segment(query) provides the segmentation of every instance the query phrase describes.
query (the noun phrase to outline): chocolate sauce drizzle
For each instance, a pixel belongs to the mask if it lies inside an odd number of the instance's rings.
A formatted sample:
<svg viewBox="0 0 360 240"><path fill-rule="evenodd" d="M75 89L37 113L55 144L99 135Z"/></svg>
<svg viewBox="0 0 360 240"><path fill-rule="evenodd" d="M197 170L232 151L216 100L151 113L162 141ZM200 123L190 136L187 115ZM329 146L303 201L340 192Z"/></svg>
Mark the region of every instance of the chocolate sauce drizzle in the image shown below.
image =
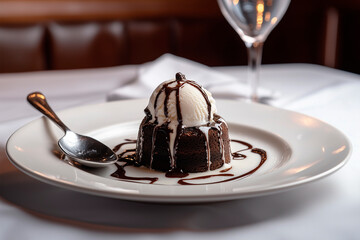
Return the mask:
<svg viewBox="0 0 360 240"><path fill-rule="evenodd" d="M152 184L158 180L158 178L156 177L135 177L127 176L126 173L125 167L130 166L140 166L136 164L135 157L135 153L136 149L126 149L118 155L118 162L125 162L124 166L119 164L120 163L115 163L117 170L113 173L110 175L113 177L118 178L122 180L129 181L149 181L149 184ZM119 151L124 145L137 143L136 142L136 140L125 139L125 142L119 144L114 147L113 150L115 152ZM128 154L131 153L133 154Z"/></svg>
<svg viewBox="0 0 360 240"><path fill-rule="evenodd" d="M165 176L169 178L181 178L186 177L190 174L189 173L185 173L180 171L168 171L170 172L166 172Z"/></svg>
<svg viewBox="0 0 360 240"><path fill-rule="evenodd" d="M232 169L231 166L227 168L222 170L217 174L211 174L203 176L190 178L184 178L190 175L179 171L170 171L165 174L166 177L171 178L182 178L178 182L178 184L183 185L200 185L221 183L228 182L244 178L254 173L264 164L267 159L267 154L265 150L257 148L253 148L252 144L242 141L233 139L232 142L238 143L246 147L232 153L233 160L243 160L248 156L239 152L250 151L260 156L260 161L258 165L253 169L243 174L236 176L231 173L225 173ZM155 177L135 177L127 176L126 173L125 167L130 166L140 167L140 165L136 164L135 157L135 153L136 149L127 149L118 154L119 162L123 162L126 164L122 165L116 163L117 170L111 174L111 176L122 180L134 182L143 181L149 181L149 184L152 184L159 180ZM194 183L193 181L213 178L216 177L231 177L224 180L207 183ZM118 145L113 148L114 152L119 151L124 145L136 143L136 140L125 139L125 142Z"/></svg>
<svg viewBox="0 0 360 240"><path fill-rule="evenodd" d="M231 170L232 168L232 166L230 166L230 167L219 171L222 173L227 172Z"/></svg>
<svg viewBox="0 0 360 240"><path fill-rule="evenodd" d="M137 140L125 139L125 142L121 143L117 145L113 148L113 152L115 152L115 153L120 150L121 147L128 144L132 144L137 142Z"/></svg>
<svg viewBox="0 0 360 240"><path fill-rule="evenodd" d="M257 167L256 167L250 171L238 176L234 176L234 174L217 174L209 175L198 177L183 179L182 179L177 182L181 185L205 185L218 183L222 183L236 180L241 179L252 174L258 170L264 163L267 159L267 155L265 151L261 149L255 148L251 150L251 152L259 154L261 158L260 162ZM190 183L186 181L199 180L206 179L214 177L218 177L221 176L226 176L233 177L221 181L217 181L208 183Z"/></svg>
<svg viewBox="0 0 360 240"><path fill-rule="evenodd" d="M246 142L238 140L233 140L231 141L236 142L246 146L248 148L241 149L232 153L233 159L234 160L242 160L246 158L247 156L243 154L239 153L241 152L252 149L253 147L252 145Z"/></svg>
<svg viewBox="0 0 360 240"><path fill-rule="evenodd" d="M123 166L117 163L115 163L117 170L113 173L110 175L116 178L122 179L122 180L143 181L149 181L149 184L152 184L158 180L158 178L156 177L135 177L127 176L126 173L125 166L126 168L127 164L123 165Z"/></svg>

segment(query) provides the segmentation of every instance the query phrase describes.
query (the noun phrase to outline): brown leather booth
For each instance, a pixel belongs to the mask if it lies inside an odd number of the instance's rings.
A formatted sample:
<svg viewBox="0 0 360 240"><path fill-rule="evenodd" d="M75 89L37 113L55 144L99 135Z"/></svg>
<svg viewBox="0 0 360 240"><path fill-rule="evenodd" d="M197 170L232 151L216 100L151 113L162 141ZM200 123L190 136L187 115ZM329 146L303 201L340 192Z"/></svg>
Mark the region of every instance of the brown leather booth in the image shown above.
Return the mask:
<svg viewBox="0 0 360 240"><path fill-rule="evenodd" d="M247 61L246 50L243 43L222 16L215 0L22 0L0 1L0 72L10 72L101 67L141 63L152 60L167 52L198 61L211 66L226 65L245 65ZM283 63L300 62L313 63L359 72L360 49L351 34L359 35L352 26L360 22L357 14L348 14L350 9L360 9L360 4L355 1L345 0L341 1L309 0L293 0L285 16L269 37L264 47L263 63ZM348 44L352 44L349 49Z"/></svg>

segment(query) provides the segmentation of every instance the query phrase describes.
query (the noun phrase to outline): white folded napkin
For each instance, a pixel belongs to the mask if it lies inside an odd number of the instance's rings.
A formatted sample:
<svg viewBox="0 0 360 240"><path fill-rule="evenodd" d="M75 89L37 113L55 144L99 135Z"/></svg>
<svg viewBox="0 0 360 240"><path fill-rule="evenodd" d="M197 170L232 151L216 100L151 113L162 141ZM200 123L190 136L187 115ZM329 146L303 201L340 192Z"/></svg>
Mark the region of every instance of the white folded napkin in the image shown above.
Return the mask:
<svg viewBox="0 0 360 240"><path fill-rule="evenodd" d="M185 75L187 79L196 81L206 89L211 92L214 98L219 98L236 99L245 98L249 95L250 89L248 85L229 75L224 74L204 65L187 59L175 56L171 54L165 54L152 62L146 63L139 67L137 77L126 85L112 91L108 95L108 100L110 101L123 99L142 98L149 98L154 89L161 83L167 80L174 79L177 72L181 72ZM265 89L259 89L258 93L260 97L272 97L274 93Z"/></svg>

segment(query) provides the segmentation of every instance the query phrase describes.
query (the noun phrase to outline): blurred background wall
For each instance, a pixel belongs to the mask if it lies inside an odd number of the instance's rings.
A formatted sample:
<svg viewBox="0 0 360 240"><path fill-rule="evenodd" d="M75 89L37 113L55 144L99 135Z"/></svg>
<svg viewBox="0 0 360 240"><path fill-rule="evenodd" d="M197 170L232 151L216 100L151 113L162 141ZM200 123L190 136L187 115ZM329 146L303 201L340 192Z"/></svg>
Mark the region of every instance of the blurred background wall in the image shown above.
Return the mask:
<svg viewBox="0 0 360 240"><path fill-rule="evenodd" d="M60 69L68 69L102 67L130 64L137 64L152 60L167 52L212 66L231 65L247 65L247 54L244 44L223 17L215 0L15 0L9 1L0 0L0 73ZM270 35L265 43L263 57L263 64L280 63L314 63L353 72L360 73L360 47L359 43L360 0L292 0L287 13Z"/></svg>

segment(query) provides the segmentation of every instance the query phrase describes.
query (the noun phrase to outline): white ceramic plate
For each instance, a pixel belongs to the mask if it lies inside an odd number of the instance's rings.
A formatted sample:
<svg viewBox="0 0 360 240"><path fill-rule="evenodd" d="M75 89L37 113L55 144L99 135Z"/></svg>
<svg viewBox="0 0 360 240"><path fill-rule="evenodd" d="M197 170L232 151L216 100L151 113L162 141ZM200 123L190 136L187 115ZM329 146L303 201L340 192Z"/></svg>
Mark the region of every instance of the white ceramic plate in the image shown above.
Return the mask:
<svg viewBox="0 0 360 240"><path fill-rule="evenodd" d="M258 171L248 177L228 182L212 184L227 177L217 177L201 180L202 185L181 185L177 183L178 179L168 178L162 173L148 170L144 168L128 167L127 174L134 176L140 176L159 177L158 181L150 185L147 181L139 181L135 182L120 180L110 176L116 169L115 165L102 169L93 170L77 168L58 158L57 139L63 135L60 129L44 118L33 121L16 131L9 139L7 145L7 155L14 165L27 174L44 182L65 188L97 195L131 200L159 202L203 202L218 201L242 198L278 192L325 176L335 171L344 165L350 154L351 148L349 141L341 132L329 125L314 118L297 113L263 105L242 102L221 100L217 102L218 113L228 122L231 138L245 141L251 143L254 147L264 149L267 153L268 158ZM112 147L122 142L127 138L136 139L139 124L144 115L143 110L147 104L147 100L129 100L79 107L63 111L58 114L70 128L79 133L89 135ZM248 151L246 160L233 161L231 173L239 176L257 166L259 160L259 156ZM206 175L210 173L192 174L186 178ZM240 145L232 145L233 151L240 149ZM221 169L211 173L218 174Z"/></svg>

